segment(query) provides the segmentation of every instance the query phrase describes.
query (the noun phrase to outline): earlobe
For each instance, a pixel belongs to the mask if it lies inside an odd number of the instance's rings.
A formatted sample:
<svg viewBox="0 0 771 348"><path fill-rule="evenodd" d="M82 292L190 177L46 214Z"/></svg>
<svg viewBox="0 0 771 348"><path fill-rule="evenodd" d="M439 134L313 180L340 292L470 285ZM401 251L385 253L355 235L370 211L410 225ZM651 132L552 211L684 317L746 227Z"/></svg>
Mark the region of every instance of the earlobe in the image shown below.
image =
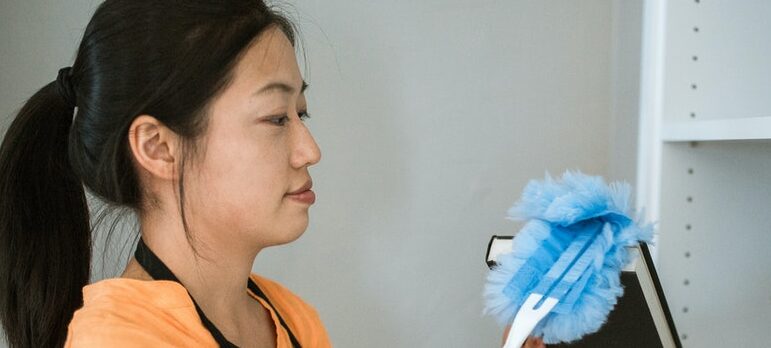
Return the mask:
<svg viewBox="0 0 771 348"><path fill-rule="evenodd" d="M141 115L136 117L130 126L128 134L130 148L135 160L139 167L159 178L168 180L172 180L176 179L177 135L154 117L147 115Z"/></svg>

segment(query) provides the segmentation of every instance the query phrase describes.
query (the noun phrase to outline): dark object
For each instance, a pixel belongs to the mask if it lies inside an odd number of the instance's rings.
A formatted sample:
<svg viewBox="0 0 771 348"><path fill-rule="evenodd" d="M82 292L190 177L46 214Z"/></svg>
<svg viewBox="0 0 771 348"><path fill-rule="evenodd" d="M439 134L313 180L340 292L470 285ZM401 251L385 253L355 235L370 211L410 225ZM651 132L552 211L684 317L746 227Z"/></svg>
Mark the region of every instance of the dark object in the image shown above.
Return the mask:
<svg viewBox="0 0 771 348"><path fill-rule="evenodd" d="M494 244L498 244L495 242L499 242L503 241L509 243L513 240L513 236L501 236L493 235L488 245L486 256L486 263L491 270L497 264L495 260L495 256L498 256L494 253L490 254Z"/></svg>
<svg viewBox="0 0 771 348"><path fill-rule="evenodd" d="M598 332L586 336L576 343L548 345L548 347L631 347L649 348L663 347L659 337L637 276L634 272L623 271L621 275L621 282L624 288L624 294L609 315L608 320Z"/></svg>
<svg viewBox="0 0 771 348"><path fill-rule="evenodd" d="M679 348L683 347L678 335L659 280L646 243L640 243L638 247L639 253L634 254L637 264L634 271L623 271L620 276L624 292L615 307L610 313L606 322L597 332L587 335L580 340L572 343L548 345L548 347L598 347L649 348L673 346ZM496 265L495 259L502 249L506 249L513 241L513 236L497 236L493 235L488 245L486 257L486 264L491 268ZM656 326L656 320L666 324L660 333ZM646 293L651 297L655 298L652 303L646 300Z"/></svg>

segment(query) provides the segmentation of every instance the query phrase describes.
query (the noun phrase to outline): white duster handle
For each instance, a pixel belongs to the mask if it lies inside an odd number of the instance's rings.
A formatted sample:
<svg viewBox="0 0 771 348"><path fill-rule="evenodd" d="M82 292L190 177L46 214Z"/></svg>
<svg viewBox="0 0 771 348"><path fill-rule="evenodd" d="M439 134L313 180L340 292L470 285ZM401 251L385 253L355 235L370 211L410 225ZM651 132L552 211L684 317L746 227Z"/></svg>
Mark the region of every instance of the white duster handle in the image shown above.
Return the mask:
<svg viewBox="0 0 771 348"><path fill-rule="evenodd" d="M538 323L542 319L551 311L558 302L556 298L547 297L543 304L538 309L534 309L535 305L540 301L543 295L535 293L531 293L520 309L515 317L503 348L521 348L527 338Z"/></svg>

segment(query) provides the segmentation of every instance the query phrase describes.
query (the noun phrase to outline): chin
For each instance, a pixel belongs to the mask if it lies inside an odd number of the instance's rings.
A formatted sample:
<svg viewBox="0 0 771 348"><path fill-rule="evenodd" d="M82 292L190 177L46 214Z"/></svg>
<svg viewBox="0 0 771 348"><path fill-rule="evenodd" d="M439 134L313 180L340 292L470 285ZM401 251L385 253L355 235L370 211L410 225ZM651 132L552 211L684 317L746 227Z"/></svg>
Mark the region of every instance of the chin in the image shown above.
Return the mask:
<svg viewBox="0 0 771 348"><path fill-rule="evenodd" d="M290 239L287 240L286 243L290 243L293 242L298 239L304 234L304 230L303 230L298 233L294 233L296 234L290 236Z"/></svg>
<svg viewBox="0 0 771 348"><path fill-rule="evenodd" d="M294 226L284 231L279 235L281 237L277 244L285 244L290 243L298 239L303 235L307 228L307 220L305 224L304 222L301 226Z"/></svg>

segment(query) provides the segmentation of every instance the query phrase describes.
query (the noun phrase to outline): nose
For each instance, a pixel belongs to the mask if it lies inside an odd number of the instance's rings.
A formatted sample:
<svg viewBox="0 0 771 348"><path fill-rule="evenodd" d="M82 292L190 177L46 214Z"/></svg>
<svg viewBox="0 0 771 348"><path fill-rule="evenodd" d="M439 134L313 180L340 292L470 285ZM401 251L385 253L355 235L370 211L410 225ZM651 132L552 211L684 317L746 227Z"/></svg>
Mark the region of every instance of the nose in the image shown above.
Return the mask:
<svg viewBox="0 0 771 348"><path fill-rule="evenodd" d="M294 168L301 168L305 166L309 166L314 165L320 161L321 155L320 149L314 139L310 131L302 121L298 118L293 118L295 125L292 139L294 144L292 154L291 163Z"/></svg>

